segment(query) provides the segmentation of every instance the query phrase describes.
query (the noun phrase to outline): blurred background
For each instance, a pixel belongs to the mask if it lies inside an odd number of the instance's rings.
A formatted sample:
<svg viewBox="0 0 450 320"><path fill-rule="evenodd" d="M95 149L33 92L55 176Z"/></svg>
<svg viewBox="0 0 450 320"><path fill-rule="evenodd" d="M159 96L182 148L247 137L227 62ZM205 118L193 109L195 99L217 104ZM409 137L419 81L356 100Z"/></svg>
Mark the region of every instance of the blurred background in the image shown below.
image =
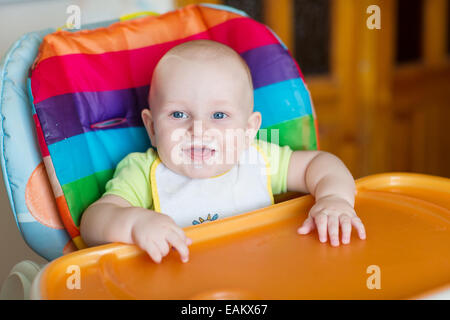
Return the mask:
<svg viewBox="0 0 450 320"><path fill-rule="evenodd" d="M217 0L213 1L175 0L0 0L0 56L4 55L8 49L19 37L28 32L65 25L68 15L65 10L72 4L80 6L82 24L114 19L123 15L139 11L151 11L162 13L187 4L206 2L229 5L245 11L253 18L269 26L280 36L300 65L313 99L319 125L320 149L337 155L349 168L355 179L372 174L392 171L415 172L450 177L450 135L446 130L450 123L450 0ZM46 262L28 248L20 235L15 223L3 183L0 183L0 194L0 284L17 261L28 259L41 263ZM365 11L371 5L378 5L381 11L381 29L369 29L366 23L371 14Z"/></svg>

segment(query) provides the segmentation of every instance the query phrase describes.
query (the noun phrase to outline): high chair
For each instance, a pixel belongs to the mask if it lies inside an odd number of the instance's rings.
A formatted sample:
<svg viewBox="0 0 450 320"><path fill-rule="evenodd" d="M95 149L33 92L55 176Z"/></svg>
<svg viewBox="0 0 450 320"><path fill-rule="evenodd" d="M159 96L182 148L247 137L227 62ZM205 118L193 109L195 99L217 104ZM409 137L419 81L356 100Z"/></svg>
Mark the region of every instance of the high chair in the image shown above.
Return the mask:
<svg viewBox="0 0 450 320"><path fill-rule="evenodd" d="M314 235L302 237L291 232L305 217L313 202L312 197L293 194L279 195L275 205L239 215L186 228L186 233L194 240L191 266L179 280L185 281L184 286L176 286L172 275L180 265L172 253L157 269L144 252L135 246L114 244L87 249L80 236L79 225L83 211L103 194L106 182L112 178L116 164L130 152L145 152L151 145L140 117L141 109L148 107L147 98L153 68L163 54L177 44L194 39L211 39L228 45L239 53L250 67L254 85L255 111L261 112L263 120L259 138L270 141L278 136L280 145L288 145L294 150L319 150L318 126L311 98L299 67L286 47L270 28L249 18L244 12L222 5L201 4L189 6L163 14L111 21L85 26L82 31L50 29L26 34L14 44L2 62L0 96L1 122L1 158L4 181L16 223L27 244L51 263L43 266L25 260L14 267L0 292L3 298L85 299L104 299L269 298L293 299L304 298L404 298L415 297L448 284L450 263L441 259L437 265L426 265L425 260L434 259L450 248L448 227L450 223L450 183L448 179L415 174L397 173L376 175L357 180L358 194L355 210L365 219L369 237L375 240L357 241L346 247L335 249L319 243ZM402 291L406 277L398 277L398 258L383 255L394 239L411 254L411 261L424 260L412 269L420 274L432 268L434 273ZM245 269L235 270L230 267L227 276L192 286L190 275L206 270L223 270L223 257L244 265ZM375 291L366 286L367 268L376 263L386 265L385 281L392 284L391 290ZM420 246L431 246L433 250L414 249L385 231L402 223L405 218L404 237L417 232L429 237ZM326 271L327 262L337 267L331 273L341 271L351 286L342 283L342 292L337 292L324 282L328 277L310 277L318 270ZM285 268L276 285L270 280L274 268ZM287 249L298 250L316 264L302 262L301 256L287 253ZM394 212L396 225L383 226L381 218L391 217ZM290 272L301 265L305 276L295 278ZM302 284L306 291L297 292L291 284ZM77 269L90 277L76 280ZM213 243L219 255L204 248ZM67 286L68 277L73 277L74 283L82 286ZM421 231L418 219L429 226ZM142 283L155 283L152 288L142 287ZM383 214L376 214L379 208L385 209ZM161 277L150 277L156 271ZM252 275L260 278L249 281ZM377 240L377 233L384 235Z"/></svg>

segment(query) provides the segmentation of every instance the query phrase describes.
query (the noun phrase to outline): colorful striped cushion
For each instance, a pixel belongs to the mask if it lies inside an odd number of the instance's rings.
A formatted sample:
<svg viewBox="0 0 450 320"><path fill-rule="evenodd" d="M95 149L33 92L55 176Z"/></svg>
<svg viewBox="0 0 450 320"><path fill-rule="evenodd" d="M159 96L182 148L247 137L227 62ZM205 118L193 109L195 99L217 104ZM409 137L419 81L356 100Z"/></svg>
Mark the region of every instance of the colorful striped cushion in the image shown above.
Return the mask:
<svg viewBox="0 0 450 320"><path fill-rule="evenodd" d="M228 45L237 51L249 65L254 83L255 110L262 113L262 128L279 130L280 145L288 145L297 150L318 148L317 125L311 100L299 68L286 48L270 29L248 17L222 7L192 5L157 17L153 16L111 24L109 27L75 32L59 31L45 36L31 74L31 87L34 107L33 111L40 147L64 225L78 248L84 247L79 234L79 224L83 211L103 194L106 182L112 177L116 164L130 152L143 152L151 145L140 116L141 110L148 107L147 98L152 72L159 59L172 47L183 42L195 39L211 39Z"/></svg>

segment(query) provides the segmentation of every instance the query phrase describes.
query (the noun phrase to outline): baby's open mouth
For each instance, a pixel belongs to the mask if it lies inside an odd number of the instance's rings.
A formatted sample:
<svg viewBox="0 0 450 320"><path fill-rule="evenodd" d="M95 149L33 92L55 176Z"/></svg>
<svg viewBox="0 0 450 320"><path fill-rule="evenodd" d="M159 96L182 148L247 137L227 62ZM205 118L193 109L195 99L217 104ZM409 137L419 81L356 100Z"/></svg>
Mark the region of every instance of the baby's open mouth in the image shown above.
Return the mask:
<svg viewBox="0 0 450 320"><path fill-rule="evenodd" d="M197 161L205 161L209 159L214 156L216 150L208 147L192 147L184 149L183 148L183 152L192 160Z"/></svg>

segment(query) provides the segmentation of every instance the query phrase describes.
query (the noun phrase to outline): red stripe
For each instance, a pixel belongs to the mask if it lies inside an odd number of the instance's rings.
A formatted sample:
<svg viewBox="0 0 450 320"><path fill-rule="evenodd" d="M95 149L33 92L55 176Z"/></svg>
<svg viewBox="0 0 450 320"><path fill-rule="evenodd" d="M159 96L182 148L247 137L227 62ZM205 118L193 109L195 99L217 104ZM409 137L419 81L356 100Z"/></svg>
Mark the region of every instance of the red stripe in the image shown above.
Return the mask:
<svg viewBox="0 0 450 320"><path fill-rule="evenodd" d="M65 227L71 238L74 238L80 235L80 232L74 222L70 212L65 198L64 195L56 198L56 202L59 212L62 221Z"/></svg>
<svg viewBox="0 0 450 320"><path fill-rule="evenodd" d="M127 50L93 55L83 54L75 54L48 58L37 65L32 74L32 91L35 104L53 96L69 93L88 91L107 91L144 86L149 84L154 67L164 53L174 46L183 42L196 39L211 39L225 44L233 48L239 53L265 45L278 43L278 41L266 27L248 18L236 18L216 26L204 32L182 39L132 50Z"/></svg>
<svg viewBox="0 0 450 320"><path fill-rule="evenodd" d="M41 125L37 116L37 114L34 114L33 117L35 124L37 135L38 141L40 148L42 156L43 157L49 156L49 151L45 142L43 133Z"/></svg>

